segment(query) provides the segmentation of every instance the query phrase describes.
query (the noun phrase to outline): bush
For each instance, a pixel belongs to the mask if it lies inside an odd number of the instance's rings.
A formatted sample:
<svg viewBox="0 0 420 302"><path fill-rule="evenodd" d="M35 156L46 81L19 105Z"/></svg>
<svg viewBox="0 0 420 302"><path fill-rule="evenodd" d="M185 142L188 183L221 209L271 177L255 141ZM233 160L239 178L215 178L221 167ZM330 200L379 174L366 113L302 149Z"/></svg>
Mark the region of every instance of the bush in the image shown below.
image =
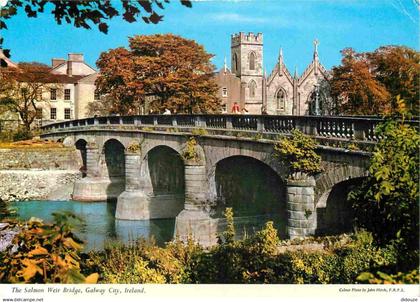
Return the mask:
<svg viewBox="0 0 420 302"><path fill-rule="evenodd" d="M0 282L7 283L96 283L99 274L92 274L86 277L81 273L81 241L70 231L71 227L70 219L77 219L72 213L54 213L54 224L45 224L36 220L30 221L24 225L19 225L21 231L13 240L13 245L9 247L1 256L0 267Z"/></svg>
<svg viewBox="0 0 420 302"><path fill-rule="evenodd" d="M13 141L27 140L32 138L33 137L31 132L26 129L22 127L19 127L13 134Z"/></svg>
<svg viewBox="0 0 420 302"><path fill-rule="evenodd" d="M384 246L392 242L399 249L401 255L407 255L414 251L418 250L419 232L419 208L418 204L419 192L419 169L418 152L420 144L420 137L416 129L400 121L389 119L377 127L376 134L381 139L376 146L371 161L369 170L370 174L359 189L350 193L349 197L354 206L357 225L366 229L372 233L379 244ZM413 262L402 258L402 262L410 263L415 266L419 259Z"/></svg>
<svg viewBox="0 0 420 302"><path fill-rule="evenodd" d="M298 130L293 130L292 137L288 138L289 137L282 138L274 145L275 157L277 157L283 162L288 164L290 173L292 175L297 172L301 172L310 175L318 173L322 171L321 164L321 157L315 152L316 144L314 140Z"/></svg>

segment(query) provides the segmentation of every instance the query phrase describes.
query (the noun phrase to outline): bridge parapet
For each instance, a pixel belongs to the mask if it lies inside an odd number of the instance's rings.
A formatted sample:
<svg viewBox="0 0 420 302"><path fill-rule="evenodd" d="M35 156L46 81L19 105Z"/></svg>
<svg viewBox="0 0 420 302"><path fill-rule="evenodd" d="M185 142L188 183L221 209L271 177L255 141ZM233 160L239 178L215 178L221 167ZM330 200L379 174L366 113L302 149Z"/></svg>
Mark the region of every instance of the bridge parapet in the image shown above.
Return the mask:
<svg viewBox="0 0 420 302"><path fill-rule="evenodd" d="M295 128L306 134L322 139L335 139L357 141L370 143L374 143L379 139L375 134L375 129L379 123L384 120L380 118L324 116L252 115L139 115L137 116L113 116L95 117L68 121L46 125L42 127L44 134L55 132L78 130L86 130L86 128L105 128L123 126L133 129L151 127L164 127L179 128L183 130L198 128L203 128L211 130L224 130L228 131L235 130L271 134L290 134ZM418 121L407 121L416 127L418 127Z"/></svg>

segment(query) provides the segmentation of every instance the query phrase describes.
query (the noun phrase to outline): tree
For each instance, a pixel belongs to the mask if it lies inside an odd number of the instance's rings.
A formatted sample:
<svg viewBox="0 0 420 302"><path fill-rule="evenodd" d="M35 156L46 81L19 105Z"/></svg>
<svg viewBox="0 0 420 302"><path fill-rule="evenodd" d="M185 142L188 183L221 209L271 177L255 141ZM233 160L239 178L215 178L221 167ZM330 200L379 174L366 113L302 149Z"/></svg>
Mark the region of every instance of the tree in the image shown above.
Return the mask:
<svg viewBox="0 0 420 302"><path fill-rule="evenodd" d="M338 111L345 114L375 114L386 114L391 112L396 113L398 110L396 101L398 96L405 99L408 110L408 114L418 116L419 112L420 86L420 53L410 48L402 46L383 46L372 52L358 53L350 48L345 49L341 52L343 57L341 66L334 67L332 71L331 92L337 103Z"/></svg>
<svg viewBox="0 0 420 302"><path fill-rule="evenodd" d="M121 114L128 114L131 108L138 108L141 104L139 96L144 94L140 89L140 85L134 85L135 81L133 69L133 59L130 51L122 47L118 48L112 49L107 52L102 52L97 62L97 65L100 69L100 74L96 82L97 89L103 96L100 101L92 102L89 106L89 110L98 114L103 115L105 112L110 113L117 112ZM133 113L139 113L137 110Z"/></svg>
<svg viewBox="0 0 420 302"><path fill-rule="evenodd" d="M417 129L404 123L404 119L389 118L381 125L376 128L376 135L382 138L376 146L370 163L369 175L360 188L352 192L349 196L354 205L357 225L373 233L377 241L383 245L394 242L400 251L418 250L419 230L419 169L418 152L420 145L420 136ZM404 109L404 105L399 107Z"/></svg>
<svg viewBox="0 0 420 302"><path fill-rule="evenodd" d="M32 124L36 117L36 112L42 98L42 91L51 86L55 82L54 77L50 72L50 68L46 65L38 63L19 63L17 68L0 68L0 78L2 85L0 92L0 106L8 109L18 114L24 125L26 131L29 132Z"/></svg>
<svg viewBox="0 0 420 302"><path fill-rule="evenodd" d="M4 19L8 19L17 14L19 9L23 8L27 16L31 18L37 17L39 13L44 13L49 10L57 23L60 24L64 21L69 24L73 24L77 28L81 27L86 29L90 29L92 23L97 26L100 31L104 33L108 33L108 22L113 18L122 15L123 19L130 23L137 21L140 17L146 23L151 23L156 24L163 20L163 15L158 14L157 9L164 9L164 3L169 3L169 0L146 0L138 1L122 0L122 8L116 1L90 0L68 1L24 0L9 0L4 8L0 8L0 31L8 28L7 27ZM190 0L180 0L181 4L187 7L193 6ZM2 40L0 40L0 48L2 48ZM0 63L5 64L2 60Z"/></svg>
<svg viewBox="0 0 420 302"><path fill-rule="evenodd" d="M331 95L336 99L338 110L341 114L362 115L375 115L381 112L388 112L390 109L389 100L389 94L384 85L377 81L370 71L370 66L369 62L364 54L359 54L349 47L341 51L343 57L341 66L334 67L332 70L331 89Z"/></svg>
<svg viewBox="0 0 420 302"><path fill-rule="evenodd" d="M397 104L395 101L398 95L403 99L404 99L411 115L418 116L419 114L420 86L420 53L407 47L401 46L383 46L371 53L366 54L370 62L372 72L377 80L385 86L390 95L391 105L394 112Z"/></svg>
<svg viewBox="0 0 420 302"><path fill-rule="evenodd" d="M213 76L214 67L210 62L212 56L205 51L203 47L192 40L188 40L176 35L168 34L162 35L158 34L149 36L143 35L133 37L129 39L129 50L122 48L114 49L102 54L97 62L100 72L96 85L101 93L115 95L115 108L120 108L119 113L126 113L130 110L136 112L140 105L146 104L147 100L150 100L150 108L155 112L162 112L166 109L179 113L193 113L214 112L220 110L220 102L216 95L218 88Z"/></svg>

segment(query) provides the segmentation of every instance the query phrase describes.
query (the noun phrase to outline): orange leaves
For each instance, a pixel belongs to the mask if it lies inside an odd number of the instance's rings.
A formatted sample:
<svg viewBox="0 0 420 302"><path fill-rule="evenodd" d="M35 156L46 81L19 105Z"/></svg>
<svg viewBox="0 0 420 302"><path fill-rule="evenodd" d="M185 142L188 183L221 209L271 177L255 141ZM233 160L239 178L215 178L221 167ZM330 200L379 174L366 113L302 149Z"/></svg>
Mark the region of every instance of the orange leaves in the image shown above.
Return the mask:
<svg viewBox="0 0 420 302"><path fill-rule="evenodd" d="M37 247L29 252L28 255L28 257L32 257L37 256L48 254L48 251L44 248L40 246Z"/></svg>
<svg viewBox="0 0 420 302"><path fill-rule="evenodd" d="M43 271L37 264L44 261L43 260L23 259L22 258L21 263L23 266L23 268L17 272L16 276L18 277L22 277L26 283L27 282L29 281L38 273L43 276Z"/></svg>
<svg viewBox="0 0 420 302"><path fill-rule="evenodd" d="M12 251L10 246L7 252L7 258L0 262L0 282L23 283L79 283L88 282L90 283L98 281L98 275L90 275L87 279L80 271L80 264L81 258L79 254L82 248L80 241L70 231L71 228L68 220L75 217L71 214L66 215L64 214L55 213L54 219L57 221L53 224L46 224L36 221L30 221L23 226L20 226L21 231L14 239L13 244L18 251Z"/></svg>
<svg viewBox="0 0 420 302"><path fill-rule="evenodd" d="M333 76L331 80L331 94L336 98L339 111L344 114L372 115L383 114L387 114L398 110L398 105L395 101L398 95L404 97L408 102L408 107L412 114L417 115L419 108L418 102L420 90L419 86L420 80L420 54L414 50L406 47L387 46L379 48L373 52L359 53L350 48L342 50L342 64L333 68Z"/></svg>
<svg viewBox="0 0 420 302"><path fill-rule="evenodd" d="M219 100L216 96L217 85L213 77L214 66L209 62L213 55L207 53L204 48L193 40L189 40L172 34L147 35L130 37L129 41L130 49L119 48L103 53L97 63L101 70L100 75L96 83L100 89L102 93L107 93L112 95L114 103L112 107L122 114L133 111L147 103L154 112L162 112L166 109L180 113L196 113L213 112L218 110L220 106Z"/></svg>

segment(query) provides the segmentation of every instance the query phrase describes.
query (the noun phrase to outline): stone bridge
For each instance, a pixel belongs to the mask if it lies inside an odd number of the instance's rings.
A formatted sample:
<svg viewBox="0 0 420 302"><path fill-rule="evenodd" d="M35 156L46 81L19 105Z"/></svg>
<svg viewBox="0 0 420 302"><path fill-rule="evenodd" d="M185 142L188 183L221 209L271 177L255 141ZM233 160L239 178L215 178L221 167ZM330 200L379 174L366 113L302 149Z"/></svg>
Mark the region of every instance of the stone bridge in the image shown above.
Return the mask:
<svg viewBox="0 0 420 302"><path fill-rule="evenodd" d="M73 199L83 201L117 200L115 218L126 220L143 220L165 218L175 218L175 233L183 239L190 235L205 245L213 244L222 225L221 213L225 207L233 207L235 216L263 217L274 215L278 220L277 226L280 236L293 238L351 230L351 208L346 199L348 191L360 182L367 172L370 153L358 150L349 150L348 145L369 146L376 143L374 130L380 119L333 117L241 115L148 115L144 116L121 116L98 117L52 124L43 127L43 138L63 141L67 145L73 145L79 150L84 164L83 168L84 177L74 184ZM314 137L319 143L317 150L322 159L323 172L311 177L300 175L290 179L286 164L273 155L273 144L279 137L289 135L294 128Z"/></svg>

